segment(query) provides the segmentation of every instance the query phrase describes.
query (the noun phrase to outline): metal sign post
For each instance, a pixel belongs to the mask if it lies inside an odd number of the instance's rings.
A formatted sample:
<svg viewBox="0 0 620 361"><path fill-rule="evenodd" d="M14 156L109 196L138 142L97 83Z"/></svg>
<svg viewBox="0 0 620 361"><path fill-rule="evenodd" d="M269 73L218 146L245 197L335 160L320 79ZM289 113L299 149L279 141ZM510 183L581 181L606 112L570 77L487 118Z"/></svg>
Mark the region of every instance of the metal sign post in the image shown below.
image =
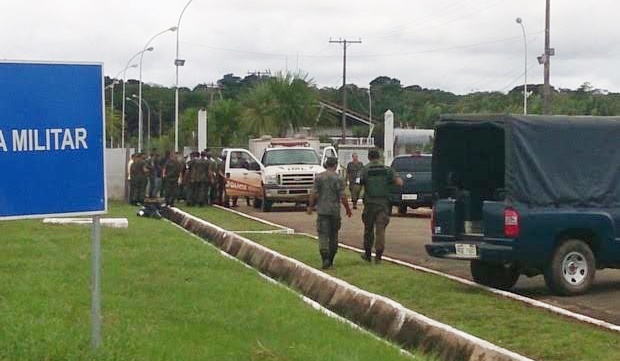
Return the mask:
<svg viewBox="0 0 620 361"><path fill-rule="evenodd" d="M91 336L92 346L95 350L100 347L102 342L101 337L101 255L101 244L100 217L95 215L92 219L92 242L91 259L92 263L91 288L92 301L91 306Z"/></svg>

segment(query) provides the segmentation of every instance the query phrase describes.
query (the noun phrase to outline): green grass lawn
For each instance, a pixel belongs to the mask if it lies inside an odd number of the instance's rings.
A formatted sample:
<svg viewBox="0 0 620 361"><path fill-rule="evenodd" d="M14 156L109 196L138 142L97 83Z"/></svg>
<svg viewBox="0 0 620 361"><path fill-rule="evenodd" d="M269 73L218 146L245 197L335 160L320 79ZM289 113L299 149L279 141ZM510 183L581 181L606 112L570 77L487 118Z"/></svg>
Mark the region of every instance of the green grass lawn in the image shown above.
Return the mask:
<svg viewBox="0 0 620 361"><path fill-rule="evenodd" d="M537 360L553 360L612 361L620 359L620 337L617 333L606 331L541 310L532 308L519 302L499 297L483 290L467 286L441 277L420 272L385 262L380 265L370 264L362 261L357 253L341 249L336 257L335 267L327 272L365 290L392 298L408 308L508 349L528 356ZM245 236L279 252L318 268L320 264L317 241L309 237L296 235L272 235L253 234Z"/></svg>
<svg viewBox="0 0 620 361"><path fill-rule="evenodd" d="M0 222L0 360L288 360L409 360L395 349L336 320L329 318L310 308L294 294L259 277L255 272L228 258L165 221L135 217L135 207L111 203L110 216L127 216L130 224L128 229L111 229L102 227L103 269L103 346L95 356L90 350L90 226L45 225L38 220Z"/></svg>
<svg viewBox="0 0 620 361"><path fill-rule="evenodd" d="M237 214L209 206L205 207L197 207L179 206L178 208L197 217L208 221L213 224L225 226L224 228L233 231L267 231L278 230L279 228L260 222L251 220L243 216L237 215Z"/></svg>
<svg viewBox="0 0 620 361"><path fill-rule="evenodd" d="M474 288L440 277L413 270L385 262L379 266L363 262L357 253L341 249L336 258L336 266L329 273L359 287L394 299L411 309L506 348L538 360L578 360L589 361L618 360L620 353L620 337L617 333L606 331L504 298L499 297L481 289ZM317 242L312 238L298 235L277 235L251 234L244 236L314 267L320 267ZM211 218L215 224L227 229L231 229L225 215ZM247 219L240 224L236 220L232 228L245 230L257 222ZM213 213L229 213L223 210L212 209Z"/></svg>

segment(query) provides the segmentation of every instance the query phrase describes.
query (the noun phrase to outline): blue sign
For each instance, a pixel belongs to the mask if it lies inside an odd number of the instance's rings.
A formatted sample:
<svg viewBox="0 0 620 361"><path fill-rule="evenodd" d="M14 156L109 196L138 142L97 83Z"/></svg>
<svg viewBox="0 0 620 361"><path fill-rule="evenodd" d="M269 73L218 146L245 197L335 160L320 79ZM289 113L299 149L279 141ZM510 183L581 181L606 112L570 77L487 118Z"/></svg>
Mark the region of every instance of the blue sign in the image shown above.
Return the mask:
<svg viewBox="0 0 620 361"><path fill-rule="evenodd" d="M107 208L104 162L104 116L103 69L102 64L33 63L0 61L0 219L31 218L52 215L91 215L105 213Z"/></svg>

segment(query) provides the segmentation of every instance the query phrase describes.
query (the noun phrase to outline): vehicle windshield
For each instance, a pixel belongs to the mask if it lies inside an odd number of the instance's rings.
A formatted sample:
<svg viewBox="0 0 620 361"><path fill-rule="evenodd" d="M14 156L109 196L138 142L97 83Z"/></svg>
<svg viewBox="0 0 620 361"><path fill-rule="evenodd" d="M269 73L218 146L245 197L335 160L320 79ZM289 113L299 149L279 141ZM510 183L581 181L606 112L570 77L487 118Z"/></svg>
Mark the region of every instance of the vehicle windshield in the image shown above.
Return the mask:
<svg viewBox="0 0 620 361"><path fill-rule="evenodd" d="M431 172L432 157L428 156L408 156L406 157L399 157L395 158L392 164L392 168L397 172Z"/></svg>
<svg viewBox="0 0 620 361"><path fill-rule="evenodd" d="M264 152L262 163L266 166L294 164L298 164L319 165L320 163L319 157L313 149L291 149L281 148L283 149L271 150Z"/></svg>

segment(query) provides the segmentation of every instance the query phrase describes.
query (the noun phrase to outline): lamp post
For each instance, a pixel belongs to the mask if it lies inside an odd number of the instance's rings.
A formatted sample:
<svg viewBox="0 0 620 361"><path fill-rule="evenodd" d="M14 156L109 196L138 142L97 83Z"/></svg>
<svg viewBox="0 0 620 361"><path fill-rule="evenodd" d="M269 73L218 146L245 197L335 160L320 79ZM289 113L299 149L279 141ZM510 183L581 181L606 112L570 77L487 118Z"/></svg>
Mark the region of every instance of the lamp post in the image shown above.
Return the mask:
<svg viewBox="0 0 620 361"><path fill-rule="evenodd" d="M142 109L141 105L142 99L142 71L143 57L144 53L149 46L150 43L157 37L167 32L173 32L177 30L177 26L174 26L155 34L152 38L148 40L143 49L145 49L140 53L139 70L140 68L139 75L139 92L138 96L139 108L139 123L138 146L138 152L142 152L142 135L143 129L142 131L143 126L142 121Z"/></svg>
<svg viewBox="0 0 620 361"><path fill-rule="evenodd" d="M149 104L146 100L147 99L142 99L142 101L146 107L148 112L147 121L147 148L150 148L151 142L151 108ZM134 98L138 98L136 94L132 94L133 99Z"/></svg>
<svg viewBox="0 0 620 361"><path fill-rule="evenodd" d="M523 106L523 114L527 114L527 96L528 98L527 89L527 45L526 34L524 26L520 17L516 17L516 23L520 25L522 30L524 42L524 83Z"/></svg>
<svg viewBox="0 0 620 361"><path fill-rule="evenodd" d="M139 108L140 107L139 103L134 100L133 99L129 97L125 97L124 100L127 100L133 103L134 103L135 106ZM138 120L139 124L143 121L140 119ZM139 111L139 117L142 117L142 115ZM141 152L141 150L138 150L138 152Z"/></svg>
<svg viewBox="0 0 620 361"><path fill-rule="evenodd" d="M123 71L123 82L122 95L123 99L122 108L121 143L121 147L125 149L125 111L126 105L125 107L126 95L126 70L133 67L137 67L137 64L130 64L137 56L147 51L151 51L155 48L149 47L137 53L129 59L125 68Z"/></svg>
<svg viewBox="0 0 620 361"><path fill-rule="evenodd" d="M185 60L179 58L179 30L181 21L184 13L187 8L193 0L189 0L183 9L180 15L177 23L176 42L176 55L174 63L176 68L175 87L175 152L178 152L179 148L179 138L178 134L179 124L179 67L184 66Z"/></svg>

